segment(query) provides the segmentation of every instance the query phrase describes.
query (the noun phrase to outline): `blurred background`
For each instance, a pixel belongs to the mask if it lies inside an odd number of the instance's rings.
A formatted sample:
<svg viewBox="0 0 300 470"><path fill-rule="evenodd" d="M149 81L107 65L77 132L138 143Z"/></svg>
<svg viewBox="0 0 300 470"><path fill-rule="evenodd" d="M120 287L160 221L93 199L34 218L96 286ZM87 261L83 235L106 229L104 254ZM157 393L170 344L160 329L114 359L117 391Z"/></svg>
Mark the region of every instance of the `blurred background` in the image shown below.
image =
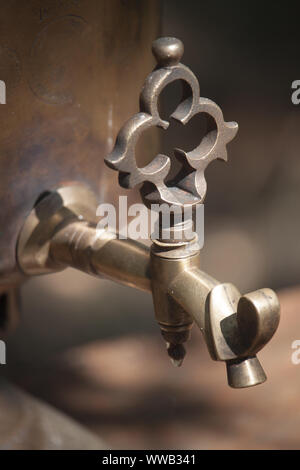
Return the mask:
<svg viewBox="0 0 300 470"><path fill-rule="evenodd" d="M291 82L300 78L299 53L299 9L282 2L235 1L217 2L163 0L162 5L161 34L179 37L185 44L184 63L190 67L199 79L201 95L215 101L222 108L226 121L238 121L240 131L228 148L228 162L213 162L206 172L208 187L205 209L205 241L202 253L202 269L219 280L234 282L243 293L262 287L270 287L279 292L282 305L282 321L276 336L259 356L269 378L266 384L253 389L233 390L227 386L225 366L211 361L198 331L194 328L184 365L179 369L174 369L168 359L154 316L151 296L104 280L94 279L70 269L58 274L32 279L22 287L23 314L20 326L7 342L7 364L5 374L32 394L53 405L101 436L111 448L178 449L300 448L298 433L300 418L298 399L300 391L300 368L291 363L291 342L300 337L300 318L298 314L300 271L300 222L298 218L300 199L300 107L291 103ZM197 124L196 120L184 130L180 143L186 151L197 144ZM173 124L164 138L163 147L171 149L178 138L178 128ZM177 90L175 85L165 93L165 105L171 108Z"/></svg>

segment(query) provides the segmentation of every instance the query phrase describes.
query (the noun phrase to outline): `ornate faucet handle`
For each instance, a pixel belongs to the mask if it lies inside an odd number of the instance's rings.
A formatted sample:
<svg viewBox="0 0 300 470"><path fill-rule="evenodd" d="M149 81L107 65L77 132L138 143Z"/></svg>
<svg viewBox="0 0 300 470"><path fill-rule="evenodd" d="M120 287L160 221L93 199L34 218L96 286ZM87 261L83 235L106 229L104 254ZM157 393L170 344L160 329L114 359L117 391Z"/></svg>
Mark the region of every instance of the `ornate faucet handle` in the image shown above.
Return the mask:
<svg viewBox="0 0 300 470"><path fill-rule="evenodd" d="M180 62L184 49L183 43L179 39L167 37L163 37L153 41L152 51L157 61L158 65L146 79L140 97L140 112L131 117L120 130L113 150L105 160L108 166L119 171L119 182L122 187L132 188L138 184L142 184L140 191L143 201L147 205L165 203L178 206L193 206L204 201L207 185L204 175L204 171L210 162L216 159L227 160L226 144L233 139L238 128L237 122L225 122L220 108L211 100L200 97L200 87L197 79L191 70ZM171 159L166 155L158 154L149 164L142 168L138 168L135 156L135 149L138 139L145 130L153 126L158 126L164 129L168 128L169 122L160 118L158 107L158 100L162 91L167 85L177 80L181 80L183 89L182 100L170 117L184 125L194 116L199 113L206 113L214 119L217 128L209 129L196 148L189 152L174 148L174 154L182 166L172 182L165 182L171 167Z"/></svg>

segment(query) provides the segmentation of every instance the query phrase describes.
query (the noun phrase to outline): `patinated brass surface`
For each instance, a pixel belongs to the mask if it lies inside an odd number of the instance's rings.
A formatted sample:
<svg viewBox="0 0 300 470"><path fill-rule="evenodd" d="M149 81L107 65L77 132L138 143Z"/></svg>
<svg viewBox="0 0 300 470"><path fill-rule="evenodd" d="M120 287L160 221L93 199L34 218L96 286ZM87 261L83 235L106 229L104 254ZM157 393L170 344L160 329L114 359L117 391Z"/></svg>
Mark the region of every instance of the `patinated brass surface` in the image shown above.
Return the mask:
<svg viewBox="0 0 300 470"><path fill-rule="evenodd" d="M0 248L0 285L8 285L21 279L17 270L15 252L17 237L26 217L41 194L69 182L81 182L93 190L100 199L113 203L115 196L110 189L115 178L103 163L103 157L110 151L119 127L137 109L136 88L141 86L146 74L153 64L151 56L146 53L151 42L158 34L160 6L157 0L90 0L86 1L68 0L29 0L1 2L0 31L0 79L5 81L7 93L6 105L0 105L0 194L1 206L0 223L1 227Z"/></svg>
<svg viewBox="0 0 300 470"><path fill-rule="evenodd" d="M220 108L212 101L200 96L200 87L197 79L190 69L180 62L184 49L183 44L179 39L166 37L157 39L153 43L152 50L158 64L154 71L146 78L140 97L140 112L131 117L120 130L113 151L105 160L109 167L119 171L119 179L120 185L126 188L132 188L142 183L141 192L144 203L149 207L153 204L160 204L165 203L182 207L193 206L204 201L207 187L204 172L210 162L216 159L227 160L226 146L234 137L238 129L237 123L224 121L223 114ZM172 181L167 181L171 166L171 160L169 156L159 154L144 168L138 168L135 155L137 141L146 129L155 126L167 129L170 123L160 117L159 98L164 88L175 80L180 80L182 84L182 100L170 117L183 125L187 124L195 115L202 113L210 118L206 134L200 141L197 147L187 153L180 149L175 149L174 154L182 166Z"/></svg>
<svg viewBox="0 0 300 470"><path fill-rule="evenodd" d="M71 266L93 275L104 275L117 281L143 290L150 291L149 249L144 245L129 239L119 240L116 234L105 230L97 231L96 219L97 199L91 191L80 185L74 185L61 188L44 197L31 212L23 227L18 241L17 256L20 269L25 275L36 275L59 271L67 266Z"/></svg>

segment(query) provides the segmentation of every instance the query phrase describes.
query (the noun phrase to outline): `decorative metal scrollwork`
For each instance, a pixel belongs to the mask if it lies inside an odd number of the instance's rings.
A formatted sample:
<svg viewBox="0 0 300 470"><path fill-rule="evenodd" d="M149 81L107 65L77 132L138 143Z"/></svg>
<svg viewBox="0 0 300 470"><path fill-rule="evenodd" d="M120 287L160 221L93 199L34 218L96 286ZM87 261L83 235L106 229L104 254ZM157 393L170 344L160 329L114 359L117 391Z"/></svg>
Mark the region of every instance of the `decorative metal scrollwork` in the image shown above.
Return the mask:
<svg viewBox="0 0 300 470"><path fill-rule="evenodd" d="M160 38L153 42L152 49L158 65L146 79L140 97L140 112L131 117L120 130L113 150L105 160L108 166L119 171L119 182L122 187L131 188L142 183L141 194L144 202L149 208L151 204L166 203L179 206L192 205L203 202L207 187L204 172L209 163L217 158L227 161L226 144L233 139L238 129L237 122L225 122L220 108L211 100L200 97L200 87L197 79L191 70L180 62L184 49L183 43L177 38ZM167 130L169 122L160 117L158 106L158 99L163 89L172 82L179 80L183 83L183 93L181 102L170 117L185 125L191 118L200 113L205 113L212 117L215 123L215 128L207 130L199 145L190 152L186 152L180 149L174 149L174 155L181 164L181 168L172 182L166 183L166 179L171 167L171 160L167 155L159 154L145 167L139 168L136 161L135 150L138 139L145 130L153 126L157 126Z"/></svg>

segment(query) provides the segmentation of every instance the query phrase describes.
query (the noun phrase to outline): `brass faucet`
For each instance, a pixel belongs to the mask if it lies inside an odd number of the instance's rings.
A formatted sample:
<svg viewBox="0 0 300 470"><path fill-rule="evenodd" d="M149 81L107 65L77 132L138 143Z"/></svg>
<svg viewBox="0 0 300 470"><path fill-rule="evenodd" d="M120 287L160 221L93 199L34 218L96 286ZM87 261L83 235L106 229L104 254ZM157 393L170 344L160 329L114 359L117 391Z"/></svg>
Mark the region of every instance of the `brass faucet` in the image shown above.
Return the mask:
<svg viewBox="0 0 300 470"><path fill-rule="evenodd" d="M200 246L195 229L195 214L204 200L206 189L204 170L211 161L217 159L227 160L226 144L233 138L237 131L237 124L224 122L222 111L216 104L205 98L200 97L199 84L194 74L180 62L183 51L183 43L176 38L161 38L153 42L153 52L159 66L147 77L140 98L140 111L127 122L120 131L113 151L106 159L106 163L112 168L119 171L119 181L121 186L128 188L141 184L140 190L143 202L150 209L163 206L174 209L181 217L172 216L166 224L159 208L159 229L150 249L137 241L119 238L117 233L97 228L96 214L97 200L89 189L78 184L63 187L43 194L26 220L19 237L17 252L19 267L26 276L58 271L70 265L94 276L105 276L122 283L145 291L152 292L156 318L167 345L168 353L175 365L181 365L185 354L184 344L189 338L194 321L202 332L212 359L226 362L228 382L234 388L249 387L263 382L267 379L256 354L271 338L277 329L279 321L279 303L276 295L271 289L261 289L242 296L235 286L228 283L222 284L200 270ZM173 181L166 181L171 165L170 157L159 155L143 169L137 166L135 156L135 145L142 132L152 126L168 127L169 123L161 119L158 109L158 100L162 89L175 80L181 80L183 84L183 99L171 117L184 125L197 113L206 113L210 118L208 130L198 147L187 153L179 149L175 149L175 155L182 166ZM182 216L188 207L190 216L187 220Z"/></svg>

